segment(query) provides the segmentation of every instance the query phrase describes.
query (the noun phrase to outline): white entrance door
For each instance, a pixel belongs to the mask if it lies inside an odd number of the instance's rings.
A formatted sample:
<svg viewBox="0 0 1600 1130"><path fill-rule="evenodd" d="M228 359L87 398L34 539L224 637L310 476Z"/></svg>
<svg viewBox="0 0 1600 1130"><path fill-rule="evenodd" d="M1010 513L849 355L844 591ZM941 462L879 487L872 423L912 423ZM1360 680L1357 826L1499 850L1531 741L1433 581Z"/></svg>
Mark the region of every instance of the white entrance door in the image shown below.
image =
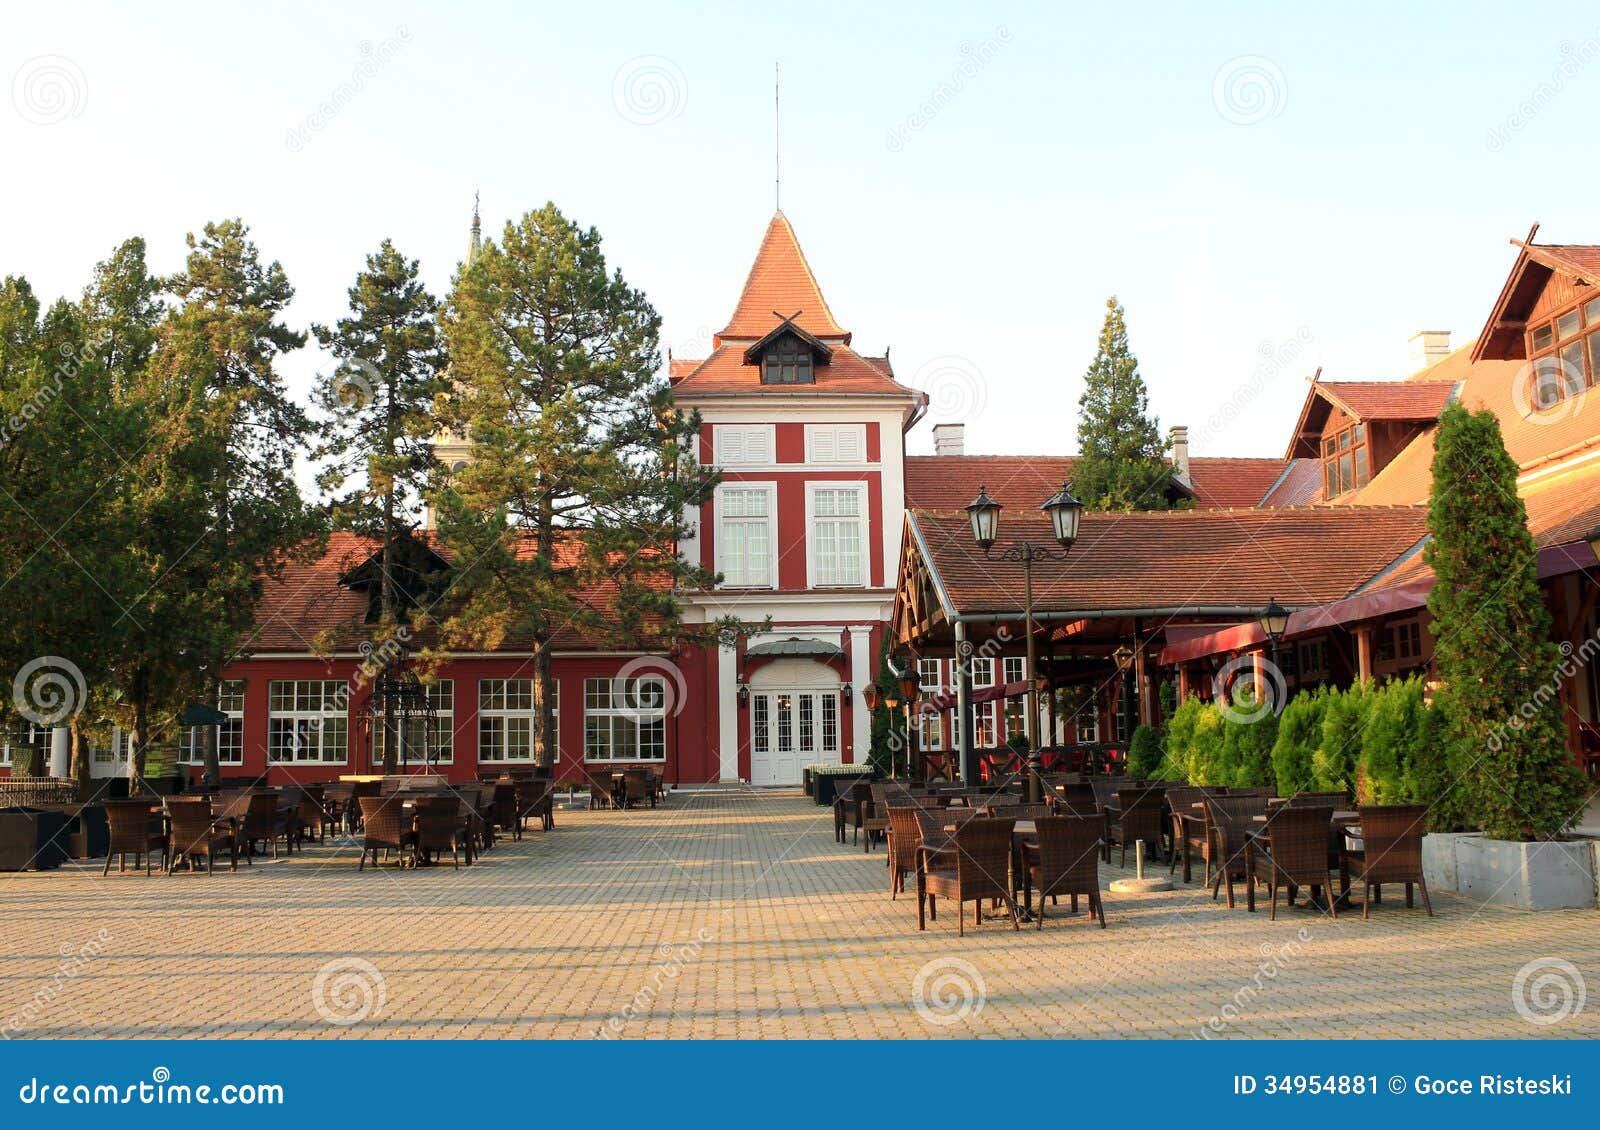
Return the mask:
<svg viewBox="0 0 1600 1130"><path fill-rule="evenodd" d="M751 739L751 784L759 786L795 786L801 784L801 770L804 765L839 762L839 728L840 708L838 692L796 689L753 692L750 699Z"/></svg>

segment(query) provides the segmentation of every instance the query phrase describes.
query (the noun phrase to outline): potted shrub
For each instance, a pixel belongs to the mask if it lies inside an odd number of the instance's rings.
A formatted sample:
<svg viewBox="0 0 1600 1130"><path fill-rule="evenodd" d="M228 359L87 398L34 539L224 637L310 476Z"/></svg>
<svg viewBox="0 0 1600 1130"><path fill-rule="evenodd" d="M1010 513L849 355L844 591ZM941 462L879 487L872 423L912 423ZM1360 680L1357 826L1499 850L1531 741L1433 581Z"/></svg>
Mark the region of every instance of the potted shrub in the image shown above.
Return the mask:
<svg viewBox="0 0 1600 1130"><path fill-rule="evenodd" d="M1473 412L1458 404L1444 410L1436 438L1428 522L1431 538L1423 553L1437 579L1428 599L1436 638L1437 703L1443 708L1442 744L1452 808L1481 836L1454 836L1455 888L1465 895L1531 909L1595 905L1593 858L1589 844L1562 839L1565 831L1584 805L1584 781L1568 753L1559 692L1565 658L1551 638L1553 622L1537 582L1537 552L1516 487L1516 466L1505 450L1497 418L1488 410Z"/></svg>

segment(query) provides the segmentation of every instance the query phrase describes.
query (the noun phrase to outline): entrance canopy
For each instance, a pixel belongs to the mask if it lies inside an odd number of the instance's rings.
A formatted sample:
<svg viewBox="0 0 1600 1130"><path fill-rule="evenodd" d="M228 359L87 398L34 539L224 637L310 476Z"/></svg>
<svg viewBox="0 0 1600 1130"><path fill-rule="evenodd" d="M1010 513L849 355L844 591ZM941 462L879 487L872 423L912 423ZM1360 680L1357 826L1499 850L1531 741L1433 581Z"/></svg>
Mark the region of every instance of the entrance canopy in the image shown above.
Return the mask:
<svg viewBox="0 0 1600 1130"><path fill-rule="evenodd" d="M843 660L845 651L837 645L820 640L791 637L786 639L769 641L751 646L746 651L747 658L758 659L797 658L812 658L827 661Z"/></svg>

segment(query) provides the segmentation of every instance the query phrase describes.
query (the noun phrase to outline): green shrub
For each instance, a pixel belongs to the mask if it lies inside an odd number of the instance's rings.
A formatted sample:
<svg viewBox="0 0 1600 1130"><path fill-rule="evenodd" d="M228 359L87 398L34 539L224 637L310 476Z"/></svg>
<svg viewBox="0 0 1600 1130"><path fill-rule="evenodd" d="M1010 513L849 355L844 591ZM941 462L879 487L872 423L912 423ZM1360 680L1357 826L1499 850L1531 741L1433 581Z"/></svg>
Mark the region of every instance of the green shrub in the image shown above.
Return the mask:
<svg viewBox="0 0 1600 1130"><path fill-rule="evenodd" d="M1356 797L1361 804L1398 804L1410 799L1411 766L1422 737L1423 719L1426 710L1421 679L1413 676L1402 681L1394 681L1370 692L1358 776L1360 787Z"/></svg>
<svg viewBox="0 0 1600 1130"><path fill-rule="evenodd" d="M1160 734L1154 727L1142 724L1136 728L1131 737L1127 762L1127 772L1130 777L1140 780L1153 778L1159 773L1164 757Z"/></svg>
<svg viewBox="0 0 1600 1130"><path fill-rule="evenodd" d="M1224 720L1220 709L1213 703L1203 703L1197 711L1188 761L1188 779L1190 783L1200 785L1227 785L1225 757L1225 737Z"/></svg>
<svg viewBox="0 0 1600 1130"><path fill-rule="evenodd" d="M1187 781L1192 780L1192 768L1191 763L1195 729L1205 705L1200 699L1191 696L1174 710L1167 725L1165 758L1159 771L1161 777L1168 780Z"/></svg>
<svg viewBox="0 0 1600 1130"><path fill-rule="evenodd" d="M1321 743L1323 726L1328 700L1328 692L1321 687L1297 693L1289 702L1279 719L1276 739L1272 752L1273 782L1281 796L1290 796L1310 789L1314 780L1313 758Z"/></svg>
<svg viewBox="0 0 1600 1130"><path fill-rule="evenodd" d="M1313 788L1318 791L1343 791L1353 794L1355 790L1370 692L1363 684L1356 684L1343 691L1330 690L1324 716L1321 745L1313 756Z"/></svg>
<svg viewBox="0 0 1600 1130"><path fill-rule="evenodd" d="M1271 786L1274 781L1271 757L1279 726L1279 719L1269 707L1253 705L1248 713L1224 716L1224 759L1227 769L1227 780L1221 783L1236 787Z"/></svg>
<svg viewBox="0 0 1600 1130"><path fill-rule="evenodd" d="M1416 744L1405 775L1407 802L1429 805L1428 822L1430 830L1441 832L1466 831L1466 798L1462 786L1463 772L1454 762L1448 734L1450 728L1446 700L1438 697L1422 711Z"/></svg>

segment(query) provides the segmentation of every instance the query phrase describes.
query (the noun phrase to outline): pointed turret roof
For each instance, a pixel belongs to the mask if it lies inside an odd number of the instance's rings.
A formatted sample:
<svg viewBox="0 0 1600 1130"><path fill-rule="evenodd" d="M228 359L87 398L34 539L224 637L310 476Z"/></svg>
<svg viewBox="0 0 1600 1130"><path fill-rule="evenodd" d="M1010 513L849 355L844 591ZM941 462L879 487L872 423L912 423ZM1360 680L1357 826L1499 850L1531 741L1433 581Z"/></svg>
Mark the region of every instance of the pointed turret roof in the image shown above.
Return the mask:
<svg viewBox="0 0 1600 1130"><path fill-rule="evenodd" d="M764 337L786 317L793 317L794 323L817 338L849 343L851 335L836 323L787 217L780 210L771 219L730 321L715 337L714 344L720 347L726 340L753 341Z"/></svg>

